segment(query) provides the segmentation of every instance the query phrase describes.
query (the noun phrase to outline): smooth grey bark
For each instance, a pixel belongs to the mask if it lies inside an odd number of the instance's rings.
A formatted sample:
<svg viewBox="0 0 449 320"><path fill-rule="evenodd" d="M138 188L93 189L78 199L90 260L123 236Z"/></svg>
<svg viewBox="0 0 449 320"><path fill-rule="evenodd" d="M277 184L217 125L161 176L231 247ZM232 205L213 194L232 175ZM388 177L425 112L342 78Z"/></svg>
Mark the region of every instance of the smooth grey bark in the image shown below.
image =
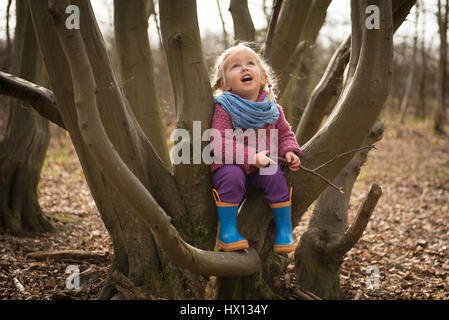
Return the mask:
<svg viewBox="0 0 449 320"><path fill-rule="evenodd" d="M34 112L38 112L43 117L47 119L65 130L65 126L58 110L53 92L46 88L38 85L34 83L7 73L0 71L0 94L10 96L23 101L21 106L26 109L34 109Z"/></svg>
<svg viewBox="0 0 449 320"><path fill-rule="evenodd" d="M37 189L49 141L49 135L48 120L42 117L38 113L31 109L23 107L24 102L16 100L10 100L12 104L9 109L8 121L4 139L0 143L0 225L15 234L23 234L27 232L46 232L54 229L44 216L39 204ZM17 2L16 12L17 26L14 39L14 72L20 76L37 83L42 83L44 72L43 66L39 56L30 18L30 13L26 2Z"/></svg>
<svg viewBox="0 0 449 320"><path fill-rule="evenodd" d="M172 167L167 145L165 134L165 130L161 116L159 98L154 71L152 53L148 36L148 20L153 10L151 0L141 0L133 1L131 6L129 1L119 0L114 0L114 27L115 37L120 64L120 72L121 83L132 110L145 134L164 163L170 169Z"/></svg>
<svg viewBox="0 0 449 320"><path fill-rule="evenodd" d="M211 122L213 109L213 98L200 38L196 6L196 1L192 0L181 1L177 0L160 2L160 11L161 31L175 99L176 123L176 129L186 129L191 138L190 143L190 160L188 164L182 163L174 167L174 174L179 191L187 210L190 214L192 220L203 221L206 227L204 231L209 237L208 245L213 247L212 240L216 237L207 230L214 230L216 223L216 215L212 214L216 209L213 201L210 182L211 180L210 167L200 160L200 164L195 163L201 156L201 151L193 148L193 139L201 139L202 130L209 127ZM194 132L194 123L201 125L201 132ZM207 142L201 142L202 148L206 146Z"/></svg>

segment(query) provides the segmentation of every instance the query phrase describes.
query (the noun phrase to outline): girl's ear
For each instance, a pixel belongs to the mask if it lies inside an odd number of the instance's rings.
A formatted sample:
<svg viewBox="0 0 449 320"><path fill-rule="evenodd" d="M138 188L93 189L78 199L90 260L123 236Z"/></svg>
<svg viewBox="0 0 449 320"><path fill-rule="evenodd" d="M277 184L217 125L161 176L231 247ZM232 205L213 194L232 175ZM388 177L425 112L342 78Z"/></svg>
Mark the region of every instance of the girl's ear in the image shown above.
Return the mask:
<svg viewBox="0 0 449 320"><path fill-rule="evenodd" d="M266 72L263 72L263 83L265 88L269 83L268 81L268 77L266 73Z"/></svg>
<svg viewBox="0 0 449 320"><path fill-rule="evenodd" d="M221 78L220 84L220 88L224 91L230 90L230 87L229 87L225 85L225 81L222 79Z"/></svg>

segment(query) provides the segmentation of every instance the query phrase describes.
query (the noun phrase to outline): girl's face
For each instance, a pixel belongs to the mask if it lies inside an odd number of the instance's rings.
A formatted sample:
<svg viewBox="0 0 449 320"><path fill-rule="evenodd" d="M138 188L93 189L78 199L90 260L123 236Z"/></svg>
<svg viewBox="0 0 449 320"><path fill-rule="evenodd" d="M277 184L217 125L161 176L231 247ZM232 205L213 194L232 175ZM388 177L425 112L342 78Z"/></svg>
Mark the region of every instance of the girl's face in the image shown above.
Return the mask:
<svg viewBox="0 0 449 320"><path fill-rule="evenodd" d="M266 77L259 66L257 58L253 52L250 49L244 48L232 54L227 60L224 65L224 81L221 86L225 90L229 90L245 99L255 101L257 98L261 89L265 87L266 83Z"/></svg>

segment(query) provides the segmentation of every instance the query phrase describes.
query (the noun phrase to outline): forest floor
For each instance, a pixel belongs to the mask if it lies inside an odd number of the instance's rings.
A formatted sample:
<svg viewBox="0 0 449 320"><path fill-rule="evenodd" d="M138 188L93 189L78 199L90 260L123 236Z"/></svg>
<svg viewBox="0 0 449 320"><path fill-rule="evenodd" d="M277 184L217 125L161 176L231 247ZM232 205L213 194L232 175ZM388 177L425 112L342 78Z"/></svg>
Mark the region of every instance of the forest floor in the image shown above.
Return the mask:
<svg viewBox="0 0 449 320"><path fill-rule="evenodd" d="M449 299L449 139L432 135L431 122L412 122L402 125L396 121L386 120L384 137L369 154L352 194L349 216L349 224L373 182L381 186L383 194L361 239L345 256L341 272L341 288L348 299ZM76 155L68 137L59 130L54 130L41 178L39 189L39 201L46 216L56 228L55 232L38 235L13 236L0 229L0 299L95 299L107 273L113 251L111 241L92 199ZM293 254L289 254L291 263L277 285L294 297L295 273ZM51 250L80 250L90 252L89 259L75 255L42 258L28 256L34 252ZM314 205L304 215L295 231L296 240L305 231ZM77 284L69 273L72 267L81 272L80 290L71 290L66 288Z"/></svg>

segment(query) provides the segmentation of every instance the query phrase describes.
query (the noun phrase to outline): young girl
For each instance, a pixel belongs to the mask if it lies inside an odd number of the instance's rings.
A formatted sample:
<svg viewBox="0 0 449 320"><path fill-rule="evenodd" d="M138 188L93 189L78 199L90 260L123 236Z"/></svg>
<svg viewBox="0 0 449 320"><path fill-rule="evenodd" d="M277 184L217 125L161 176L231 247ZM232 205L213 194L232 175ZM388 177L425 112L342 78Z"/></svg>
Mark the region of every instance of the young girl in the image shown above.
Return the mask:
<svg viewBox="0 0 449 320"><path fill-rule="evenodd" d="M294 242L291 221L291 193L288 189L285 178L279 167L269 156L272 145L268 143L270 135L272 130L277 130L277 150L280 157L284 157L288 161L290 170L294 171L299 170L301 150L280 106L275 101L272 87L273 83L273 76L269 67L254 50L244 44L239 44L224 51L217 61L213 83L215 106L211 128L219 131L223 141L215 141L211 139L212 151L222 147L222 160L211 164L214 189L213 194L218 210L219 224L218 247L225 251L241 250L248 248L248 241L237 232L237 215L239 204L243 199L246 192L255 189L262 189L264 196L272 210L276 225L276 236L274 246L274 252L290 252L294 250ZM229 135L230 129L251 129L255 130L256 136L264 139L259 141L265 141L266 148L262 147L262 151L256 153L254 146L245 144L243 147L244 159L243 163L236 161L238 148L234 145L231 151L234 155L226 157L225 145ZM272 174L261 174L261 169L269 166L275 166Z"/></svg>

